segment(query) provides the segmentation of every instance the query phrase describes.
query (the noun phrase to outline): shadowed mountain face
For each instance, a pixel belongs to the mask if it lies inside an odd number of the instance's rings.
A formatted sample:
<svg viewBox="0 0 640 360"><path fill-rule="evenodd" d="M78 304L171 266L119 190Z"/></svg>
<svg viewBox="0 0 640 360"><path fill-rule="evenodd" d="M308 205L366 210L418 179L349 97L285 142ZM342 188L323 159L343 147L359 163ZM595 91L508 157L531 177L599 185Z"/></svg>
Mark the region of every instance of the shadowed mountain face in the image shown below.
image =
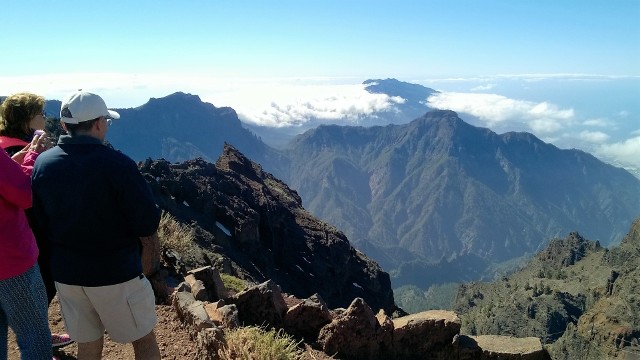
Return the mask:
<svg viewBox="0 0 640 360"><path fill-rule="evenodd" d="M205 257L211 263L234 263L246 277L257 283L272 279L286 292L304 299L318 292L331 308L346 307L357 297L361 297L374 309L384 309L389 313L395 310L389 275L374 262L352 247L342 232L313 216L304 209L296 192L251 161L230 145L226 145L215 165L199 159L177 164L171 164L163 160L154 161L148 160L141 165L141 171L148 179L160 207L182 221L198 228L198 245L211 253ZM223 255L226 260L209 260Z"/></svg>
<svg viewBox="0 0 640 360"><path fill-rule="evenodd" d="M163 158L169 161L178 162L200 157L213 163L220 155L225 142L232 144L256 161L279 164L284 160L275 150L267 146L254 135L243 127L234 110L227 107L216 108L213 104L202 102L198 96L179 92L160 99L151 99L145 104L139 107L130 109L117 109L121 116L120 120L115 120L109 130L107 139L116 149L121 149L135 160L154 159Z"/></svg>
<svg viewBox="0 0 640 360"><path fill-rule="evenodd" d="M399 269L396 285L415 282L411 275L402 273L413 260L410 272L414 274L430 268L429 262L449 263L462 276L468 263L482 267L482 260L493 262L506 260L539 251L549 239L577 229L606 246L619 241L640 209L640 181L624 170L603 163L587 153L575 150L562 150L545 143L528 133L507 133L502 135L466 124L452 111L432 111L408 124L365 128L359 127L322 126L297 137L288 147L291 169L288 177L283 177L303 198L307 209L345 232L354 243L379 261L387 269Z"/></svg>

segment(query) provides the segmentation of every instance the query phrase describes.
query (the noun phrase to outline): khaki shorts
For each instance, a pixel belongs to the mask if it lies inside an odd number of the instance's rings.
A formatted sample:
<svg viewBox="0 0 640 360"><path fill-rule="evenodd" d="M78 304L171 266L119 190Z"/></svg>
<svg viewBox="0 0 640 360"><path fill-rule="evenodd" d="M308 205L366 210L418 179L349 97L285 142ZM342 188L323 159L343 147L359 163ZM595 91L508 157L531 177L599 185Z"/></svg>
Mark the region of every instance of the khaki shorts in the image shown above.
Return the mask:
<svg viewBox="0 0 640 360"><path fill-rule="evenodd" d="M151 332L157 322L157 316L155 310L155 298L151 285L147 279L142 275L123 283L114 285L95 287L86 287L70 285L55 282L65 327L70 337L78 343L84 343L97 340L103 336L105 329L113 341L121 343L129 343L139 339Z"/></svg>

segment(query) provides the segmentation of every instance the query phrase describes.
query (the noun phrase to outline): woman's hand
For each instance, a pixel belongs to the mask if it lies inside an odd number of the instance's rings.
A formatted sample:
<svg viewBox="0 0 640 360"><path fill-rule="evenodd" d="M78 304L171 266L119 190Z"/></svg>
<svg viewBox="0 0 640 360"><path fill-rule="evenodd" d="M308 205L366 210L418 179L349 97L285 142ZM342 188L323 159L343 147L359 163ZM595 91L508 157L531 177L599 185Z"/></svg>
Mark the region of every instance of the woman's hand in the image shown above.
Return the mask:
<svg viewBox="0 0 640 360"><path fill-rule="evenodd" d="M52 146L51 142L45 134L35 134L30 144L29 144L19 151L12 156L13 160L22 165L24 158L28 151L32 151L38 153L38 154L48 149Z"/></svg>
<svg viewBox="0 0 640 360"><path fill-rule="evenodd" d="M33 138L31 142L28 146L28 150L33 151L37 153L40 153L46 150L51 147L51 143L50 142L47 138L46 134L42 134L36 133Z"/></svg>

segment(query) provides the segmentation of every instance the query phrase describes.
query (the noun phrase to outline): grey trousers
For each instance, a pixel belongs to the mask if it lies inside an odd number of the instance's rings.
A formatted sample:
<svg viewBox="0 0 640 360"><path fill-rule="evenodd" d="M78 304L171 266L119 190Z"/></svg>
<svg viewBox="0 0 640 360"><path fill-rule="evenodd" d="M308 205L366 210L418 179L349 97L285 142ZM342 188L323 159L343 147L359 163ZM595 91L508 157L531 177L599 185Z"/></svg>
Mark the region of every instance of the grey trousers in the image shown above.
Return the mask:
<svg viewBox="0 0 640 360"><path fill-rule="evenodd" d="M36 264L24 273L14 277L0 281L0 360L6 360L8 356L8 326L12 329L16 336L22 359L45 360L52 359L51 335L48 323L48 306L45 288L37 264Z"/></svg>

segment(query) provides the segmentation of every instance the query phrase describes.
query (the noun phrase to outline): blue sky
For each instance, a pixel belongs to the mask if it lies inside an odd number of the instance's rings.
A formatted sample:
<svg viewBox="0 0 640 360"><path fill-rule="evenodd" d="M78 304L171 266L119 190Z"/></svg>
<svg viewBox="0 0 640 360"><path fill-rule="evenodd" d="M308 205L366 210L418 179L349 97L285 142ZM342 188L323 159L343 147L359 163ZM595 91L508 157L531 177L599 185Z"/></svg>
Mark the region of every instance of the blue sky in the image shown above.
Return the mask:
<svg viewBox="0 0 640 360"><path fill-rule="evenodd" d="M12 34L8 53L14 48L21 51L11 55L13 73L23 75L75 72L163 73L179 71L198 72L227 77L397 77L401 78L444 77L534 73L571 73L617 75L638 75L640 4L639 0L516 0L412 0L378 1L374 0L190 1L95 1L91 2L22 0L3 5L2 35Z"/></svg>
<svg viewBox="0 0 640 360"><path fill-rule="evenodd" d="M190 92L217 106L233 106L244 121L286 126L312 114L365 112L389 105L387 100L369 96L360 85L365 79L394 78L442 90L445 95L429 100L436 106L474 114L495 131L526 130L560 147L580 147L610 162L640 169L640 0L426 0L220 1L103 1L95 2L21 0L3 4L0 32L6 53L0 58L0 95L26 90L39 93L50 99L58 99L80 87L101 93L111 107L133 107L177 91Z"/></svg>

